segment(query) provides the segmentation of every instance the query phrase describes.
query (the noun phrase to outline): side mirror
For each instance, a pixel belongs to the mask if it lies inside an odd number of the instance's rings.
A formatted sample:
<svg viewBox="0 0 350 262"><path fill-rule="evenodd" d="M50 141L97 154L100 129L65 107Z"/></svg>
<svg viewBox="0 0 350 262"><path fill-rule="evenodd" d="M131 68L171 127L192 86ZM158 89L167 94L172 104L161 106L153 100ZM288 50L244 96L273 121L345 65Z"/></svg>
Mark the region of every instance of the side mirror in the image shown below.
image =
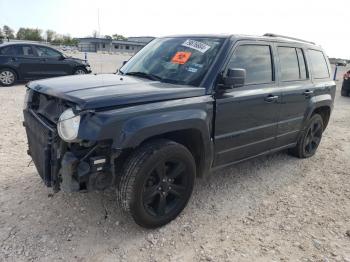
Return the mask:
<svg viewBox="0 0 350 262"><path fill-rule="evenodd" d="M229 68L225 77L223 77L223 87L226 89L235 88L243 86L245 82L246 76L246 70L241 68Z"/></svg>
<svg viewBox="0 0 350 262"><path fill-rule="evenodd" d="M63 56L62 54L61 57L60 55L58 59L60 60L64 60L65 58L64 54Z"/></svg>
<svg viewBox="0 0 350 262"><path fill-rule="evenodd" d="M128 61L123 61L122 64L123 67L127 62Z"/></svg>

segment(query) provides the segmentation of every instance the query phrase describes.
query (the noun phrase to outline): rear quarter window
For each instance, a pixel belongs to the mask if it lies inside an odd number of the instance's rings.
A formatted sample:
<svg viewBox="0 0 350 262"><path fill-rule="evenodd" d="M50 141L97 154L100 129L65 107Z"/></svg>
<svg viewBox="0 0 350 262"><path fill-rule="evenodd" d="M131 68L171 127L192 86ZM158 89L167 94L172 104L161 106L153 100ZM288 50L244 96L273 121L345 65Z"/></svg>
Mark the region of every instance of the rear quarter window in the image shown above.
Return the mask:
<svg viewBox="0 0 350 262"><path fill-rule="evenodd" d="M0 55L17 55L18 52L17 51L16 47L13 45L9 45L11 46L6 46L1 48L0 51Z"/></svg>
<svg viewBox="0 0 350 262"><path fill-rule="evenodd" d="M314 78L316 79L320 79L329 78L330 76L327 64L326 59L322 51L315 50L309 49L308 51L311 64L311 70Z"/></svg>

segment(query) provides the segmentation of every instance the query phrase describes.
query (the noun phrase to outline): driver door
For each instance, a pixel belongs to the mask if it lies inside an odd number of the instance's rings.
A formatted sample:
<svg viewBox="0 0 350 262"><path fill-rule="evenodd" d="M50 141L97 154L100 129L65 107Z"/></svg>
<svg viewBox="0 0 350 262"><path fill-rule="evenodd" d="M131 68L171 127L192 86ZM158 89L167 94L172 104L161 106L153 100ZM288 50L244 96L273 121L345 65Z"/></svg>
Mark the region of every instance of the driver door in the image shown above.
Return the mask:
<svg viewBox="0 0 350 262"><path fill-rule="evenodd" d="M269 151L274 148L277 130L278 114L280 107L281 95L277 88L277 85L275 77L273 47L269 43L261 42L240 42L235 48L224 72L229 68L242 68L246 70L246 78L244 86L225 90L221 95L217 96L217 104L215 122L215 157L214 166L221 166L259 155Z"/></svg>
<svg viewBox="0 0 350 262"><path fill-rule="evenodd" d="M40 60L40 71L41 77L51 77L68 75L72 73L71 71L72 69L68 62L66 61L61 53L51 48L44 46L37 46L39 45L35 46L34 47L38 56Z"/></svg>

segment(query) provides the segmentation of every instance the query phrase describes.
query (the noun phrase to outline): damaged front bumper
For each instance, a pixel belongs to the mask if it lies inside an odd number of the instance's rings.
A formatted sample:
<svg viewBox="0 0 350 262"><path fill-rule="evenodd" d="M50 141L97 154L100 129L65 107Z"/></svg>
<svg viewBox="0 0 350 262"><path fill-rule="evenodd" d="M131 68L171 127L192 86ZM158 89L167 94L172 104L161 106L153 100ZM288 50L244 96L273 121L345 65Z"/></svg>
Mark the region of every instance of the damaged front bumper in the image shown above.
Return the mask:
<svg viewBox="0 0 350 262"><path fill-rule="evenodd" d="M54 126L50 125L50 123L30 109L24 109L24 125L26 129L29 150L28 153L32 158L37 169L46 186L52 187L55 192L61 190L67 192L74 192L82 190L103 190L115 184L116 180L115 163L116 159L121 153L117 150L113 150L110 143L107 141L79 144L69 144L60 139Z"/></svg>

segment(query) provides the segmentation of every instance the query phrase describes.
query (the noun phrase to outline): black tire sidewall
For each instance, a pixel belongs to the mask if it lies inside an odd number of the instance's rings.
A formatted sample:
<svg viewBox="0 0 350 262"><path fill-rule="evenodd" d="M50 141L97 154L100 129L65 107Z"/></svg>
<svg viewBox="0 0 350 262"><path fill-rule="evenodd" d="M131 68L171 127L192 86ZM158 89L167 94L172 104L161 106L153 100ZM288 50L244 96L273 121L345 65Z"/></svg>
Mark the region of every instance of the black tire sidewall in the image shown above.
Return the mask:
<svg viewBox="0 0 350 262"><path fill-rule="evenodd" d="M151 228L159 227L168 223L179 215L183 209L184 209L188 202L192 193L195 179L195 163L192 154L182 145L174 143L159 149L150 156L140 163L140 167L135 177L131 201L129 207L131 214L136 223L144 227ZM162 217L155 217L148 213L143 204L142 197L144 186L147 176L154 168L154 166L161 160L163 161L167 159L181 160L186 166L187 171L188 187L184 196L172 211Z"/></svg>
<svg viewBox="0 0 350 262"><path fill-rule="evenodd" d="M343 88L341 90L341 96L345 96L345 97L349 96L349 91Z"/></svg>
<svg viewBox="0 0 350 262"><path fill-rule="evenodd" d="M301 143L299 145L299 155L300 153L301 157L306 158L313 156L316 152L320 143L317 146L315 150L311 153L306 152L305 148L306 144L305 146L308 131L313 124L317 122L319 122L321 126L322 130L320 140L322 140L322 138L324 127L323 121L322 117L318 114L316 114L312 116L308 122L304 131L301 139Z"/></svg>
<svg viewBox="0 0 350 262"><path fill-rule="evenodd" d="M11 86L15 84L17 80L17 73L13 70L8 68L4 68L0 70L0 74L5 71L9 71L13 73L14 75L14 81L10 84L5 84L1 82L0 81L0 86Z"/></svg>

